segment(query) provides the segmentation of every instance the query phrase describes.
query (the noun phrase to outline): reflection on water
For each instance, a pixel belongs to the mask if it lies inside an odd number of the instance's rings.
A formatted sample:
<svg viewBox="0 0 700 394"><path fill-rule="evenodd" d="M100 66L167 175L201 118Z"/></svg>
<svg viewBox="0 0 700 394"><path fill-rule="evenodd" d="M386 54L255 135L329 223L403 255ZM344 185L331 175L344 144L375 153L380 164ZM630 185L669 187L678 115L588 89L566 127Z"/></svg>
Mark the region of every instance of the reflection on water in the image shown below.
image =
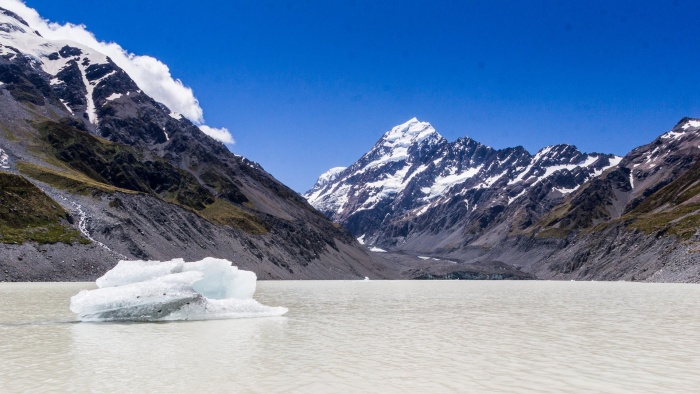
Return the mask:
<svg viewBox="0 0 700 394"><path fill-rule="evenodd" d="M123 392L127 391L308 392L467 392L695 392L700 385L700 286L617 283L542 282L380 282L287 282L260 282L256 298L266 304L282 305L291 309L286 317L170 323L76 323L68 308L69 297L87 284L0 284L0 355L0 387L9 392L82 391Z"/></svg>

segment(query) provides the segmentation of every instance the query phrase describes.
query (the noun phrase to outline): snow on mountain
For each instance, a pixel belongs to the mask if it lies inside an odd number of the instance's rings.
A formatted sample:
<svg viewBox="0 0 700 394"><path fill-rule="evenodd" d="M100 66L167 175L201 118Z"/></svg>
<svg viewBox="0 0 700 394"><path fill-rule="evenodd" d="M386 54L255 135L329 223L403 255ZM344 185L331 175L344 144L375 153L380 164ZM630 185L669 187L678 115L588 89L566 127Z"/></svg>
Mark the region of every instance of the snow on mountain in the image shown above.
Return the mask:
<svg viewBox="0 0 700 394"><path fill-rule="evenodd" d="M639 147L631 151L621 162L621 166L629 169L630 186L635 190L633 194L635 198L650 193L644 191L660 182L665 183L677 174L688 169L695 159L700 159L700 119L683 118L672 130L665 133L650 143Z"/></svg>
<svg viewBox="0 0 700 394"><path fill-rule="evenodd" d="M317 182L319 184L324 185L336 179L342 171L343 171L348 167L334 167L329 170L320 176Z"/></svg>
<svg viewBox="0 0 700 394"><path fill-rule="evenodd" d="M468 138L461 138L454 142L448 142L428 123L414 118L387 131L373 147L355 163L343 171L334 173L334 179L321 178L305 196L311 204L328 215L334 220L344 224L356 235L363 234L368 240L382 236L391 227L426 215L425 224L437 220L435 215L448 215L445 210L461 212L457 216L480 216L494 209L499 212L521 199L557 201L576 190L585 182L620 162L621 157L605 154L587 154L570 145L556 145L543 148L533 156L521 147L497 150Z"/></svg>
<svg viewBox="0 0 700 394"><path fill-rule="evenodd" d="M61 101L71 113L84 114L92 125L99 125L98 113L101 104L96 102L95 91L114 74L125 73L135 84L130 91L114 92L103 101L117 100L122 95L144 92L178 113L182 113L199 127L201 131L213 138L226 143L234 143L230 133L226 128L214 128L205 126L201 108L192 91L170 75L168 67L156 59L146 56L138 56L127 52L117 44L100 42L84 26L68 24L62 25L49 22L40 17L38 13L20 1L8 0L0 10L0 56L10 61L19 56L24 57L34 66L54 77L50 82L53 87L68 82L66 78L79 78L84 88L79 96L75 91L66 93L72 100L61 96Z"/></svg>
<svg viewBox="0 0 700 394"><path fill-rule="evenodd" d="M9 157L6 152L2 149L0 149L0 168L5 169L9 169Z"/></svg>

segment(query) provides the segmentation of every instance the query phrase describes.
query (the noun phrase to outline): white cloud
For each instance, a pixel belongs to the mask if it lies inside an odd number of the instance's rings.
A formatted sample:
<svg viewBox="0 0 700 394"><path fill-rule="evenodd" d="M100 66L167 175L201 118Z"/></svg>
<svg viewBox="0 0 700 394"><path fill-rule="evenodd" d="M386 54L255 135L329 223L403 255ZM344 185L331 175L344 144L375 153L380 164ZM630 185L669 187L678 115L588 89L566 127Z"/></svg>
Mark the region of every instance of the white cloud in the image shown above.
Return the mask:
<svg viewBox="0 0 700 394"><path fill-rule="evenodd" d="M204 125L200 125L199 128L202 132L216 140L223 142L223 143L234 144L235 142L230 132L227 128L214 128Z"/></svg>
<svg viewBox="0 0 700 394"><path fill-rule="evenodd" d="M202 131L216 139L228 143L234 143L230 133L226 128L216 129L204 125L203 111L191 88L187 87L178 79L173 78L167 65L153 57L136 55L125 50L118 43L109 43L98 41L92 32L88 31L84 25L76 25L68 23L63 25L45 20L39 15L37 11L29 7L19 0L4 0L0 6L14 12L23 18L45 38L53 40L70 40L91 48L110 57L118 66L125 70L142 90L157 101L161 102L173 111L181 114L199 126Z"/></svg>

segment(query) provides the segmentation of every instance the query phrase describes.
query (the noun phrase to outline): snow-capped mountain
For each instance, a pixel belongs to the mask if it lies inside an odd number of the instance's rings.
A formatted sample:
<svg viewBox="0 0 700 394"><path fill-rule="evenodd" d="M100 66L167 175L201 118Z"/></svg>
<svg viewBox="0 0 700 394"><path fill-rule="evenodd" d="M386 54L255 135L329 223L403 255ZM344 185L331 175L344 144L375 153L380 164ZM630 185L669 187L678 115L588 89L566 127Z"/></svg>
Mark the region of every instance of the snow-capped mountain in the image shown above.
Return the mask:
<svg viewBox="0 0 700 394"><path fill-rule="evenodd" d="M398 262L417 260L407 269L413 278L431 278L536 277L540 278L669 281L700 281L700 259L695 252L700 245L700 120L684 118L672 129L649 144L636 148L624 157L598 153L586 154L569 145L549 146L532 155L520 147L497 150L465 137L449 144L428 124L413 119L388 131L368 153L348 168L336 174L333 181L320 182L305 196L312 204L349 229L367 246L395 252L393 259Z"/></svg>
<svg viewBox="0 0 700 394"><path fill-rule="evenodd" d="M97 125L98 120L97 110L110 101L115 100L124 95L141 94L140 90L127 74L115 65L108 56L73 41L51 40L42 37L40 33L29 26L25 20L9 10L0 9L0 56L8 62L25 63L37 72L42 71L50 77L48 82L49 86L39 82L39 90L50 88L69 112L85 119L92 125ZM35 100L40 101L41 97L36 96Z"/></svg>
<svg viewBox="0 0 700 394"><path fill-rule="evenodd" d="M685 118L678 123L672 130L665 133L649 144L634 149L627 155L621 163L621 167L629 169L630 186L633 191L631 195L633 199L638 199L664 186L676 177L691 168L694 163L700 158L700 120Z"/></svg>
<svg viewBox="0 0 700 394"><path fill-rule="evenodd" d="M560 230L575 230L623 217L631 224L647 223L645 228L691 236L696 233L692 218L696 215L694 208L700 191L694 188L698 171L697 167L700 160L700 121L685 117L672 130L662 135L649 144L636 148L626 155L617 166L610 170L606 175L586 184L569 198L566 204L544 216L537 231L541 231L548 227L554 227ZM665 218L652 225L650 219Z"/></svg>
<svg viewBox="0 0 700 394"><path fill-rule="evenodd" d="M0 183L11 186L0 191L0 280L90 280L103 274L122 258L164 260L174 258L199 259L209 256L226 258L264 278L333 278L378 277L380 269L349 233L319 215L305 200L264 171L258 164L230 152L223 144L204 133L195 124L145 93L130 74L98 50L69 40L48 39L18 15L0 7ZM31 268L21 262L25 259L32 261Z"/></svg>
<svg viewBox="0 0 700 394"><path fill-rule="evenodd" d="M586 154L569 145L549 146L532 155L521 147L497 150L468 138L461 138L451 143L444 138L427 122L421 122L414 118L387 131L369 152L348 168L334 171L332 182L325 174L305 196L313 206L325 213L332 219L345 225L357 236L364 236L366 241L387 246L403 241L415 233L427 230L442 222L445 230L451 226L488 217L491 223L501 212L535 202L545 209L580 187L583 183L619 163L622 158L607 154Z"/></svg>

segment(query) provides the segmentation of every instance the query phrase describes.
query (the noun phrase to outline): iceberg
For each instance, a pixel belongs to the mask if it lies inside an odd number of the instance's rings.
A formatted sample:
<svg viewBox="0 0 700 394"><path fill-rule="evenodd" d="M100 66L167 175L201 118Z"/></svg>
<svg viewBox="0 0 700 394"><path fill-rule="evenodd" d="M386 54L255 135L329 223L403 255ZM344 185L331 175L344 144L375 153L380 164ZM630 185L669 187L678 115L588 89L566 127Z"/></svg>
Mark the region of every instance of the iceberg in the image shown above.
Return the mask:
<svg viewBox="0 0 700 394"><path fill-rule="evenodd" d="M287 308L266 306L253 299L257 278L254 272L239 269L228 260L209 257L197 262L186 262L182 259L161 262L157 261L121 261L111 270L96 280L97 290L83 290L71 298L70 310L78 315L79 320L89 322L112 321L162 321L220 319L250 317L280 316L288 312Z"/></svg>

